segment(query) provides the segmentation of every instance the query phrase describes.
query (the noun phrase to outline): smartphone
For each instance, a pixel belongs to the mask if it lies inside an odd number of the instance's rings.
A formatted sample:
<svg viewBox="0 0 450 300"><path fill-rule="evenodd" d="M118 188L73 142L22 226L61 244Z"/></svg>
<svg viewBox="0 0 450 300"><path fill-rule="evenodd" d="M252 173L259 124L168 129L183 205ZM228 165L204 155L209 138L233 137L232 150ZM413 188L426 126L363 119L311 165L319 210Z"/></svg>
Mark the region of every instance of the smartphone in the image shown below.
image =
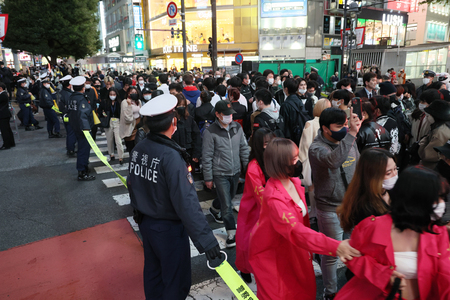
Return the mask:
<svg viewBox="0 0 450 300"><path fill-rule="evenodd" d="M362 114L361 99L358 97L356 97L352 99L352 103L353 113L357 114L360 120L362 120Z"/></svg>

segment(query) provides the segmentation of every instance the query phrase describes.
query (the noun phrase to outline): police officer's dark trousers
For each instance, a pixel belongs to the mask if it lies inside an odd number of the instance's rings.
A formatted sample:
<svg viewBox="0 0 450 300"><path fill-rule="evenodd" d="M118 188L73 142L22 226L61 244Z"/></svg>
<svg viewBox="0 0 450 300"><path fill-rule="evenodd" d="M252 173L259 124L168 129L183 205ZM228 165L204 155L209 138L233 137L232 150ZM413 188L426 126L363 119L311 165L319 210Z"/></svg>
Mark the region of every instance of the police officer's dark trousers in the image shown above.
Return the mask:
<svg viewBox="0 0 450 300"><path fill-rule="evenodd" d="M10 118L0 118L0 131L2 136L3 142L3 146L6 147L13 147L15 146L15 142L13 133L10 126Z"/></svg>
<svg viewBox="0 0 450 300"><path fill-rule="evenodd" d="M188 236L184 226L181 221L165 220L155 219L148 216L144 215L142 222L139 226L143 239L145 263L144 264L144 289L147 300L185 300L189 292L191 284L191 274L190 249Z"/></svg>
<svg viewBox="0 0 450 300"><path fill-rule="evenodd" d="M86 171L89 162L90 146L87 140L84 135L80 136L77 135L78 150L77 155L77 162L76 167L78 171Z"/></svg>
<svg viewBox="0 0 450 300"><path fill-rule="evenodd" d="M19 106L22 112L23 112L22 117L23 115L23 120L22 122L25 127L32 125L37 123L33 116L32 111L30 106L28 107L25 106L25 104L20 104Z"/></svg>
<svg viewBox="0 0 450 300"><path fill-rule="evenodd" d="M53 128L55 129L55 133L59 133L60 131L60 125L59 120L56 113L53 109L49 108L43 108L44 114L46 118L47 122L47 131L49 132L53 132Z"/></svg>
<svg viewBox="0 0 450 300"><path fill-rule="evenodd" d="M75 133L72 128L69 122L65 122L63 123L66 130L66 150L69 151L74 151L75 149L75 144L77 140Z"/></svg>

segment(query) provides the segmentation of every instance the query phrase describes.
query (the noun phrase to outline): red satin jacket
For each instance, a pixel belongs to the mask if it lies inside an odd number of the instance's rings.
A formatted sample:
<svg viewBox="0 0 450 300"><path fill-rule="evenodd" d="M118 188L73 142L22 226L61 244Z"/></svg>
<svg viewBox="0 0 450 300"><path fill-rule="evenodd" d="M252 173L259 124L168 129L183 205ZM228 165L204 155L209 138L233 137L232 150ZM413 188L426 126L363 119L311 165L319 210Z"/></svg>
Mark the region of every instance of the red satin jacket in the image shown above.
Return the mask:
<svg viewBox="0 0 450 300"><path fill-rule="evenodd" d="M279 180L271 178L267 182L264 192L259 220L253 230L250 239L249 260L254 272L258 288L257 295L260 300L316 300L316 281L312 261L311 252L320 254L336 256L336 251L340 242L327 237L323 234L315 231L310 228L308 213L303 217L301 208L292 199ZM299 178L291 178L301 199L306 207L304 189Z"/></svg>
<svg viewBox="0 0 450 300"><path fill-rule="evenodd" d="M244 273L254 273L248 259L249 242L250 234L259 218L260 214L261 205L263 198L264 187L266 183L265 177L256 159L254 159L248 163L244 191L240 204L239 212L237 220L236 241L236 259L235 263L237 268Z"/></svg>
<svg viewBox="0 0 450 300"><path fill-rule="evenodd" d="M355 275L338 293L335 300L352 299L378 300L385 299L391 290L390 277L396 268L392 241L391 237L392 219L390 215L376 217L372 216L365 219L356 226L351 236L350 244L361 252L363 256L354 258L346 264ZM425 233L421 234L418 249L418 278L420 300L450 300L450 258L449 237L445 226L433 226L433 231L438 234Z"/></svg>

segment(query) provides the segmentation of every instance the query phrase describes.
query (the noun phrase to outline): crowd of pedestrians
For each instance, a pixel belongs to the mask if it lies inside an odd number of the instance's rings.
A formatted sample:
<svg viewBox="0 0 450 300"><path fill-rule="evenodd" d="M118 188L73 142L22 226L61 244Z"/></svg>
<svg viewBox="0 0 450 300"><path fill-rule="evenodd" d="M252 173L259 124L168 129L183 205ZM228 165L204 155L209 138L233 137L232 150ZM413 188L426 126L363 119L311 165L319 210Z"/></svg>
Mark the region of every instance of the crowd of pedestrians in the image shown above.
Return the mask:
<svg viewBox="0 0 450 300"><path fill-rule="evenodd" d="M90 74L67 74L63 65L61 74L55 75L47 70L39 76L19 76L16 94L22 112L22 121L27 131L39 128L30 107L35 83L39 84L38 101L45 114L49 138L61 137L58 115L62 118L67 134L67 155L75 155L75 143L78 143L78 180L92 180L86 160L86 144L79 132L89 130L93 138L98 134L106 134L109 158L124 163L124 151L149 156L142 144L155 145L147 140L168 145L182 154L184 162L203 178L205 187L217 193L209 210L217 223L224 223L227 234L226 247L236 247L236 265L245 281L250 282L252 273L256 279L259 299L316 299L315 279L312 263L319 255L324 284L323 299L385 299L394 287L397 277L400 282L398 289L404 299L450 299L450 252L447 229L442 218L449 189L450 165L450 94L445 85L433 81L436 73L425 69L423 85L417 88L404 80L403 70L396 76L402 83L383 76L376 66L362 75L363 86L359 89L351 77L340 79L337 72L332 79L334 90L324 98L325 84L315 68L303 78L285 69L276 74L272 71L230 74L219 71L202 74L198 69L181 74L172 71L119 74L113 71ZM347 284L339 292L337 280L337 258L347 264ZM236 221L231 203L240 182L246 182ZM218 257L217 243L199 244L195 246L212 261ZM0 83L0 124L8 117L2 108L7 101L7 85ZM3 148L14 147L14 142L2 125ZM129 190L136 209L141 210L139 192ZM170 282L185 273L172 272L163 289L171 289ZM152 219L159 217L145 206L141 214ZM181 214L174 201L163 205ZM184 214L179 220L186 226L191 220ZM210 233L203 232L200 236L210 239ZM135 165L130 162L130 177ZM318 232L310 228L315 222ZM186 178L192 185L190 172Z"/></svg>

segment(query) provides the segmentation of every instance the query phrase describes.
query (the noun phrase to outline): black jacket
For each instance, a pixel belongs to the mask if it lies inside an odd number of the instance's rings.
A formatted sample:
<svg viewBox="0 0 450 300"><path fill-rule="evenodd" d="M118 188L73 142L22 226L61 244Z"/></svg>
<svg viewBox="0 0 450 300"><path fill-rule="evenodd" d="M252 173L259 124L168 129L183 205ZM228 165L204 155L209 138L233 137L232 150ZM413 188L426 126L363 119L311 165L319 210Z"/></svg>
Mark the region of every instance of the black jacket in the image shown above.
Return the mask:
<svg viewBox="0 0 450 300"><path fill-rule="evenodd" d="M96 91L94 91L94 88L89 88L91 89L85 89L85 95L88 97L90 105L91 105L92 110L96 111L97 109L97 103L100 103L99 99L98 99ZM104 99L103 101L105 101Z"/></svg>
<svg viewBox="0 0 450 300"><path fill-rule="evenodd" d="M368 98L368 96L365 88L363 87L362 89L355 93L356 98L357 97L364 98Z"/></svg>
<svg viewBox="0 0 450 300"><path fill-rule="evenodd" d="M6 90L0 93L0 119L7 119L11 118L11 113L9 107L9 99Z"/></svg>
<svg viewBox="0 0 450 300"><path fill-rule="evenodd" d="M311 119L307 112L304 108L303 103L296 94L287 96L286 101L281 105L280 114L283 118L284 122L284 128L283 133L286 138L290 139L297 145L299 144L302 132L305 125L307 121Z"/></svg>
<svg viewBox="0 0 450 300"><path fill-rule="evenodd" d="M240 91L240 92L246 99L248 103L249 99L253 97L252 91L251 90L249 86L247 85L242 85Z"/></svg>
<svg viewBox="0 0 450 300"><path fill-rule="evenodd" d="M112 101L110 100L105 100L100 103L97 113L98 111L98 116L101 117L103 116L103 113L109 114L109 118L120 118L121 106L121 105L120 101L115 101L115 105L113 107L112 105Z"/></svg>
<svg viewBox="0 0 450 300"><path fill-rule="evenodd" d="M416 99L420 99L421 94L428 88L428 86L424 84L422 85L416 89Z"/></svg>
<svg viewBox="0 0 450 300"><path fill-rule="evenodd" d="M206 121L204 120L212 121L212 123L215 119L215 112L214 108L211 103L202 103L202 105L201 106L196 108L195 111L195 120L198 125L202 124Z"/></svg>
<svg viewBox="0 0 450 300"><path fill-rule="evenodd" d="M69 123L78 137L84 136L83 131L86 130L90 130L94 125L93 114L92 109L89 103L87 96L79 92L75 92L70 95L68 106Z"/></svg>
<svg viewBox="0 0 450 300"><path fill-rule="evenodd" d="M202 142L200 132L198 126L192 117L188 116L186 120L184 117L179 118L177 124L177 131L173 134L172 139L174 141L182 148L188 150L192 150L192 158L200 158L202 150Z"/></svg>
<svg viewBox="0 0 450 300"><path fill-rule="evenodd" d="M364 150L370 148L381 148L385 149L389 151L391 144L391 140L389 132L382 126L375 122L365 122L361 127L358 133L357 138L357 143L358 149L360 153Z"/></svg>
<svg viewBox="0 0 450 300"><path fill-rule="evenodd" d="M0 69L1 81L6 84L10 84L11 83L13 79L13 75L10 69L11 68L5 67L1 68Z"/></svg>
<svg viewBox="0 0 450 300"><path fill-rule="evenodd" d="M201 209L192 176L188 169L186 162L183 158L181 148L172 140L159 134L149 133L147 138L137 144L130 155L129 172L127 183L132 207L154 219L181 221L196 248L202 253L216 246L217 242Z"/></svg>
<svg viewBox="0 0 450 300"><path fill-rule="evenodd" d="M274 98L277 102L280 105L284 103L285 99L285 95L283 89L278 90L275 94L274 97Z"/></svg>

